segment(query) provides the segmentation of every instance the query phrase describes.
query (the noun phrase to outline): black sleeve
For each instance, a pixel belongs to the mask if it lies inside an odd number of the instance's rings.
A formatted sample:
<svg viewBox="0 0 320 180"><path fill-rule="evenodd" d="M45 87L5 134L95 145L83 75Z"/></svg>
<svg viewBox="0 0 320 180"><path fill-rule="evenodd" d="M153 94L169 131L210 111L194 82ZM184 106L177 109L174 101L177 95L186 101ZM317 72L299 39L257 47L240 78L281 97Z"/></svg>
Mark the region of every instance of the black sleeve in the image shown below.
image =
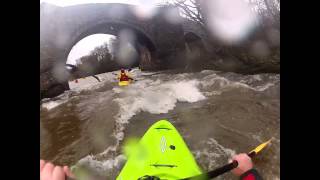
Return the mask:
<svg viewBox="0 0 320 180"><path fill-rule="evenodd" d="M254 170L256 169L252 169L246 172L240 176L240 180L262 180L262 178L258 172L259 171Z"/></svg>

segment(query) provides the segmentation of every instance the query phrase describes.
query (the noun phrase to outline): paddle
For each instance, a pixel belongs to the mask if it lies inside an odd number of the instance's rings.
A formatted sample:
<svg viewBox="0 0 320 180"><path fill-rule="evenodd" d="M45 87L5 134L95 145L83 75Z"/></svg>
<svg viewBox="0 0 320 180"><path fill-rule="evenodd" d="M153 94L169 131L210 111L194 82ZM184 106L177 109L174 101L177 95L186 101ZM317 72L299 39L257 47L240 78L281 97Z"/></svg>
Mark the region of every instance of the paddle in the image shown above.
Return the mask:
<svg viewBox="0 0 320 180"><path fill-rule="evenodd" d="M93 75L92 77L93 77L99 81L100 82L101 82L99 78L97 76Z"/></svg>
<svg viewBox="0 0 320 180"><path fill-rule="evenodd" d="M201 180L214 178L227 172L230 171L238 166L238 162L237 161L233 161L233 162L219 168L208 172L206 173L191 177L183 179L180 180ZM248 153L248 156L252 158L255 156L271 142L271 139L261 144L254 149Z"/></svg>
<svg viewBox="0 0 320 180"><path fill-rule="evenodd" d="M233 161L233 162L219 168L209 172L195 176L187 178L181 179L182 180L200 180L211 179L223 174L229 171L230 171L238 166L238 162L237 161ZM261 144L254 149L248 153L248 156L252 158L254 157L263 149L271 142L271 139ZM68 177L66 177L66 180L75 180L75 179ZM151 178L155 178L153 177L148 177Z"/></svg>

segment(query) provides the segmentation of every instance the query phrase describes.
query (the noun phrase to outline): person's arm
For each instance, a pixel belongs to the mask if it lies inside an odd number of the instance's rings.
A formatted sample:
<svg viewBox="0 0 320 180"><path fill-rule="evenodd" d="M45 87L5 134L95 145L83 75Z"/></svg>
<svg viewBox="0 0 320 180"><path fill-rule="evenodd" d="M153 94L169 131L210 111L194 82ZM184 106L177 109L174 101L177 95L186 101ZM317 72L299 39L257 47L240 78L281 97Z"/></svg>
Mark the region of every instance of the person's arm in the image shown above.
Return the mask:
<svg viewBox="0 0 320 180"><path fill-rule="evenodd" d="M243 153L241 154L235 155L232 159L232 160L236 160L238 163L238 167L232 170L232 173L238 176L240 176L240 180L262 180L262 178L258 172L253 168L253 164L250 157L247 154Z"/></svg>

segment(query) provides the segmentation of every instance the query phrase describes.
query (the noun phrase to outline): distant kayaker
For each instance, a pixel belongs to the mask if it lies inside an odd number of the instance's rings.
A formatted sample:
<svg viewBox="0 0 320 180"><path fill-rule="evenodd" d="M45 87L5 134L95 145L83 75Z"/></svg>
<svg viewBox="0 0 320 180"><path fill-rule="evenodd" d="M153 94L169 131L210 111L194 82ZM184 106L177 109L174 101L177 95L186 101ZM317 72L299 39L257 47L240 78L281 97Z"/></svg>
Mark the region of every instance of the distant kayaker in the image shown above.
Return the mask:
<svg viewBox="0 0 320 180"><path fill-rule="evenodd" d="M120 73L118 77L119 80L122 81L126 81L133 80L133 78L132 78L126 73L124 69L121 69Z"/></svg>
<svg viewBox="0 0 320 180"><path fill-rule="evenodd" d="M236 175L236 176L240 176L240 180L262 180L262 179L258 172L253 168L253 164L251 159L247 154L243 153L236 155L232 158L232 160L236 160L238 163L238 167L232 170L232 173ZM49 162L45 162L44 160L40 160L40 180L65 180L66 175L67 176L71 178L75 178L75 177L67 166L62 167L60 166L56 166Z"/></svg>

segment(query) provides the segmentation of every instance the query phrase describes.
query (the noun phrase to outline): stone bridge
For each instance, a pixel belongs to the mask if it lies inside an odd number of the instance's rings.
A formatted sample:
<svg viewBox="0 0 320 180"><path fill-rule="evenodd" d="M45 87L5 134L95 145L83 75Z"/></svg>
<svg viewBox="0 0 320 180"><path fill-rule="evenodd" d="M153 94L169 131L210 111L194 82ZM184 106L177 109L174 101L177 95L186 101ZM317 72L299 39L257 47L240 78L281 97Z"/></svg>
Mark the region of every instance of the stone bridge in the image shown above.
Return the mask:
<svg viewBox="0 0 320 180"><path fill-rule="evenodd" d="M70 76L66 70L65 66L69 52L76 43L87 36L98 33L111 34L117 36L123 29L130 30L134 35L140 57L140 64L144 65L145 69L163 69L176 67L184 57L185 46L183 28L181 24L174 23L169 19L168 14L172 15L174 12L176 16L180 18L177 12L171 7L165 6L157 7L156 12L152 17L146 17L142 15L137 6L124 4L88 4L65 7L60 7L48 4L41 4L40 11L40 99L47 97L52 97L60 94L65 90L69 89L68 84L68 80Z"/></svg>

